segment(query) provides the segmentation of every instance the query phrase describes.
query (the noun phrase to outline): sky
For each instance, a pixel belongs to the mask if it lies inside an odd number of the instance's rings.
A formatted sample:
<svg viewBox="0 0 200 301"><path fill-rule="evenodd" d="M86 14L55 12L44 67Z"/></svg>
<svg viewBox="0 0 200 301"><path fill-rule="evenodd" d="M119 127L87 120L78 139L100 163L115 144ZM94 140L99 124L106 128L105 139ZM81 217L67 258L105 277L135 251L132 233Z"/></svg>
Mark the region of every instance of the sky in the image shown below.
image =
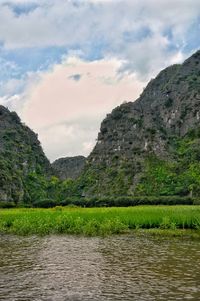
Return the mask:
<svg viewBox="0 0 200 301"><path fill-rule="evenodd" d="M52 161L60 157L83 155L88 156L95 144L101 122L112 109L126 101L133 101L137 99L150 79L154 78L159 71L172 64L181 62L200 48L200 0L4 0L0 0L0 103L19 114L21 120L37 133L47 157Z"/></svg>

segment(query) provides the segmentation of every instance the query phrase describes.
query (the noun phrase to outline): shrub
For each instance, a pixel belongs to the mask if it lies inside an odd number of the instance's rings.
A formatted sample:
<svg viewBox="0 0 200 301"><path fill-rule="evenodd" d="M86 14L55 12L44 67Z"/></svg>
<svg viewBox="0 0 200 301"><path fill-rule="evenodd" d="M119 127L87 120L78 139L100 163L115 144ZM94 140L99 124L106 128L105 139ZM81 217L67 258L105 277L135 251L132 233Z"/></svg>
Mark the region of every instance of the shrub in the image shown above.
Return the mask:
<svg viewBox="0 0 200 301"><path fill-rule="evenodd" d="M93 196L95 197L87 198L72 199L67 199L59 203L63 206L73 205L83 207L124 207L142 205L192 205L196 200L190 197L170 196L159 196L161 197L153 196L122 196L114 197L116 196L109 197L111 196L105 197L99 197Z"/></svg>
<svg viewBox="0 0 200 301"><path fill-rule="evenodd" d="M173 99L169 97L165 102L165 106L166 108L170 108L173 104Z"/></svg>
<svg viewBox="0 0 200 301"><path fill-rule="evenodd" d="M39 200L34 202L33 205L33 207L40 208L49 208L57 206L58 204L55 200L49 199L42 199L44 200Z"/></svg>
<svg viewBox="0 0 200 301"><path fill-rule="evenodd" d="M194 199L193 204L194 205L200 205L200 199Z"/></svg>
<svg viewBox="0 0 200 301"><path fill-rule="evenodd" d="M115 196L101 197L93 196L95 197L85 198L86 197L79 198L77 197L67 198L61 201L57 201L50 199L45 199L36 201L33 203L33 207L42 208L50 208L58 206L82 207L90 208L95 207L125 207L143 205L196 205L200 204L200 200L189 196L182 197L180 196Z"/></svg>
<svg viewBox="0 0 200 301"><path fill-rule="evenodd" d="M13 202L6 201L2 201L1 203L0 201L0 208L12 208L16 207L15 203Z"/></svg>

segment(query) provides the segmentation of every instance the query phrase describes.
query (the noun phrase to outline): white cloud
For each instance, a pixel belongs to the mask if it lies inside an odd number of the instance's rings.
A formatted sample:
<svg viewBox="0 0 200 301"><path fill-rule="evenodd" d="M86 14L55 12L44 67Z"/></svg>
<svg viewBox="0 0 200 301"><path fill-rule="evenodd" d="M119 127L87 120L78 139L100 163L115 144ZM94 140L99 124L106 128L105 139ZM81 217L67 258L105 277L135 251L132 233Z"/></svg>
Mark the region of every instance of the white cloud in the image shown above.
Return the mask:
<svg viewBox="0 0 200 301"><path fill-rule="evenodd" d="M116 106L127 100L135 100L141 91L145 84L137 80L135 76L127 74L123 77L119 77L118 72L121 62L115 59L109 60L104 59L99 61L87 62L74 57L70 57L61 64L55 65L51 71L42 73L40 81L30 85L24 95L24 105L20 115L25 122L38 133L45 151L50 159L54 159L61 156L68 156L81 154L88 155L94 145L102 119ZM77 81L70 77L75 74L81 74L81 78Z"/></svg>
<svg viewBox="0 0 200 301"><path fill-rule="evenodd" d="M24 88L25 84L25 80L24 79L20 79L12 78L4 82L0 82L0 95L5 96L3 97L8 97L12 96L16 93L20 92Z"/></svg>
<svg viewBox="0 0 200 301"><path fill-rule="evenodd" d="M20 96L18 95L13 95L11 96L4 96L0 97L0 104L7 107L12 108L13 108L13 111L17 102L18 103L20 99Z"/></svg>
<svg viewBox="0 0 200 301"><path fill-rule="evenodd" d="M125 100L134 100L139 94L146 81L157 74L163 68L174 63L180 62L197 46L189 45L186 52L185 47L188 43L188 33L197 21L200 14L200 0L69 0L6 0L0 2L0 38L1 48L6 52L31 48L38 49L47 47L64 46L68 54L68 58L64 59L62 63L54 66L45 72L30 72L24 75L21 80L15 77L17 65L13 62L2 61L2 72L7 79L12 72L13 78L0 86L2 92L0 102L19 112L25 122L39 133L39 137L48 156L52 159L62 156L80 154L88 154L95 142L100 123L104 116L116 106ZM31 8L23 13L17 13L15 8L20 5L22 11L27 4ZM72 56L77 54L82 60ZM96 62L94 57L102 57Z"/></svg>
<svg viewBox="0 0 200 301"><path fill-rule="evenodd" d="M137 72L143 76L148 73L150 75L155 64L154 72L159 68L164 67L162 63L166 56L168 61L173 56L187 43L187 34L189 29L194 23L200 15L200 1L198 0L132 0L117 0L113 1L99 0L84 0L80 1L76 0L51 0L33 1L7 0L0 5L0 17L1 21L0 32L0 41L4 42L4 47L13 49L18 48L29 47L65 46L70 50L79 51L85 55L95 51L92 47L103 47L103 56L109 55L114 56L127 61L126 67L128 71ZM12 8L12 5L21 4L33 4L37 5L34 9L26 14L16 15ZM177 45L178 49L168 50L173 39L173 46ZM143 36L143 31L148 30L149 34ZM131 35L129 40L125 39L126 34ZM170 31L170 38L169 38L166 31ZM10 2L11 6L6 5Z"/></svg>

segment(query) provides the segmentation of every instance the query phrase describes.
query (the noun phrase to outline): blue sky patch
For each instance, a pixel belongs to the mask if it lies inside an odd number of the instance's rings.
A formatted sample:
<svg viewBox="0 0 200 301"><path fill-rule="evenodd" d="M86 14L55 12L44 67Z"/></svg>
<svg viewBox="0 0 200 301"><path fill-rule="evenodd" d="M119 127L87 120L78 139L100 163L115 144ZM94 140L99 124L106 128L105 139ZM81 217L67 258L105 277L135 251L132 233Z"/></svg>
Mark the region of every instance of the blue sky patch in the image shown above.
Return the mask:
<svg viewBox="0 0 200 301"><path fill-rule="evenodd" d="M4 64L7 62L8 66L15 66L15 68L8 67L6 74L0 74L0 79L3 77L19 78L23 77L24 73L31 72L40 71L48 69L51 65L61 63L63 55L67 53L66 47L59 47L37 48L23 48L7 50L2 47L0 49L0 57Z"/></svg>
<svg viewBox="0 0 200 301"><path fill-rule="evenodd" d="M27 14L33 11L38 8L38 5L34 3L21 3L15 4L7 2L5 2L4 5L5 6L9 7L13 12L16 16L21 16L19 15Z"/></svg>
<svg viewBox="0 0 200 301"><path fill-rule="evenodd" d="M152 34L151 30L147 27L143 27L141 28L137 31L125 31L123 34L123 38L125 42L129 43L138 42L152 35Z"/></svg>

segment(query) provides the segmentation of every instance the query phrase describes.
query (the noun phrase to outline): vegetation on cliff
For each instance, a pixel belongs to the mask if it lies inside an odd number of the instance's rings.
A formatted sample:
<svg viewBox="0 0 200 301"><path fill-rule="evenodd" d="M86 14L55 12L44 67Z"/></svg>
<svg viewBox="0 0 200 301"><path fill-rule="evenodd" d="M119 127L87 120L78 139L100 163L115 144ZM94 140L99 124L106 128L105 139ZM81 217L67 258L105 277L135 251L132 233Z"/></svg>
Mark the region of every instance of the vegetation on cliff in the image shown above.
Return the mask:
<svg viewBox="0 0 200 301"><path fill-rule="evenodd" d="M24 200L27 202L31 202L34 194L43 189L43 184L42 179L50 174L50 163L44 154L37 137L37 135L21 122L19 117L15 112L11 112L3 106L0 106L0 201L14 201L16 204Z"/></svg>
<svg viewBox="0 0 200 301"><path fill-rule="evenodd" d="M200 189L200 164L200 154L199 150L200 140L200 129L199 125L200 115L200 50L180 65L173 65L160 72L158 76L149 83L139 98L134 102L126 103L114 109L112 113L108 115L102 123L96 146L89 156L85 169L77 183L77 187L82 187L82 194L88 196L109 196L130 195L167 196L174 195L185 196L189 195L198 196Z"/></svg>

